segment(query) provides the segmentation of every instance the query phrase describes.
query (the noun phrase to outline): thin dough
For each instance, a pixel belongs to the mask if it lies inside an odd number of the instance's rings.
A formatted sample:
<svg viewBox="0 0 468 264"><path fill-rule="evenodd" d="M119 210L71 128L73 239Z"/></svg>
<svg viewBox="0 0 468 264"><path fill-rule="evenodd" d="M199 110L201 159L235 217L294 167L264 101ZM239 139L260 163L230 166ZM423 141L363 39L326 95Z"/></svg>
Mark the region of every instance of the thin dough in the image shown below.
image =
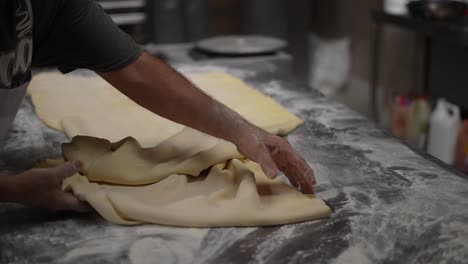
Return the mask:
<svg viewBox="0 0 468 264"><path fill-rule="evenodd" d="M273 225L305 221L330 216L330 210L323 201L311 195L305 195L295 190L281 181L268 179L257 164L251 161L233 158L239 156L229 143L219 142L212 147L200 152L205 146L193 148L194 144L189 143L189 151L180 153L178 147L165 149L163 156L172 157L168 163L157 156L147 154L158 150L163 146L178 145L175 139L181 136L203 141L210 142L212 137L187 129L151 149L142 149L134 139L128 138L115 144L88 137L78 137L73 139L72 143L65 145L63 153L66 158L78 158L84 162L84 176L76 175L64 181L64 188L70 190L83 200L87 201L108 221L119 224L157 223L167 225L201 227ZM209 159L199 160L199 153L205 153ZM154 182L148 185L130 186L143 182ZM224 151L232 156L216 157ZM210 168L209 160L216 164ZM115 150L111 149L112 144L118 146ZM188 157L185 153L194 154ZM108 184L103 182L119 184Z"/></svg>
<svg viewBox="0 0 468 264"><path fill-rule="evenodd" d="M194 176L198 176L202 170L206 169L215 164L221 163L234 158L242 158L233 144L210 136L189 128L185 129L153 148L141 148L140 144L133 138L129 137L113 144L107 140L94 138L87 136L80 136L74 137L71 143L63 144L61 149L66 160L83 160L83 169L79 172L88 176L88 180L125 185L138 185L155 183L173 174L184 174Z"/></svg>
<svg viewBox="0 0 468 264"><path fill-rule="evenodd" d="M181 226L246 226L282 224L310 220L330 216L330 210L320 198L302 194L280 181L268 179L256 163L243 159L232 144L190 129L158 116L139 106L119 92L100 78L69 77L55 74L41 74L34 77L29 89L39 117L50 126L66 133L73 141L63 145L63 156L69 160L80 159L85 163L81 173L65 180L63 188L70 190L83 200L87 201L106 219L113 223L129 225L143 223L152 223ZM204 91L236 111L251 122L274 134L286 135L303 122L270 98L256 91L241 81L225 73L190 74L188 77Z"/></svg>
<svg viewBox="0 0 468 264"><path fill-rule="evenodd" d="M138 105L100 78L87 78L49 73L43 73L34 77L28 89L31 95L38 115L48 126L64 132L71 138L78 135L85 135L109 140L115 142L130 136L134 137L143 147L152 147L182 130L183 126L175 123L157 115ZM242 81L228 74L219 72L212 73L192 74L186 76L205 92L236 111L254 124L274 134L286 135L303 122L275 101L250 87Z"/></svg>

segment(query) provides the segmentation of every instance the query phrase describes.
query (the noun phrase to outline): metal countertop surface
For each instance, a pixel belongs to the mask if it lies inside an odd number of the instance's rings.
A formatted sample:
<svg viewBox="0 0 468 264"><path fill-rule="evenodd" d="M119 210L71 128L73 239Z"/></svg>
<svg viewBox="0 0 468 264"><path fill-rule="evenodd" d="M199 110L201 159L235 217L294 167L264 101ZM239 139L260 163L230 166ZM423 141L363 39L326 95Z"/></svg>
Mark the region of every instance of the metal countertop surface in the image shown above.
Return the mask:
<svg viewBox="0 0 468 264"><path fill-rule="evenodd" d="M304 124L289 136L290 142L315 169L318 183L315 191L332 208L332 216L328 219L283 226L248 228L179 228L151 225L127 227L110 224L96 214L53 213L11 204L0 204L0 263L246 263L380 263L407 262L416 263L438 262L461 263L468 260L468 179L427 155L413 150L377 128L363 116L338 103L324 97L317 92L296 82L276 64L244 60L238 63L209 62L201 63L180 63L173 66L184 72L223 70L240 78L259 90L271 96L291 111L305 120ZM45 126L35 115L31 100L27 96L16 119L5 150L0 155L0 168L18 171L31 167L40 159L60 156L60 143L68 140L64 135Z"/></svg>

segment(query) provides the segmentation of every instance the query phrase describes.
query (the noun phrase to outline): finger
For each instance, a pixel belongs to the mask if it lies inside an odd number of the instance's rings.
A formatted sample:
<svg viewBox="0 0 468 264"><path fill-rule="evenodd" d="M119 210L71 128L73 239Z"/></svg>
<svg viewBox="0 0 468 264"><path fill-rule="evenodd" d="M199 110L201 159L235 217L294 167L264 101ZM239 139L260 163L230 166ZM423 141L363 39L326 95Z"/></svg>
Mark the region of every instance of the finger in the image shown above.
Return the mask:
<svg viewBox="0 0 468 264"><path fill-rule="evenodd" d="M288 179L291 184L296 188L299 188L300 187L298 183L294 177L289 177Z"/></svg>
<svg viewBox="0 0 468 264"><path fill-rule="evenodd" d="M307 166L305 175L306 179L308 179L311 184L312 185L316 185L316 182L314 170L307 164L305 165Z"/></svg>
<svg viewBox="0 0 468 264"><path fill-rule="evenodd" d="M275 148L271 149L272 156L281 170L282 170L289 180L295 187L299 187L305 193L313 193L313 186L315 183L315 179L313 171L304 159L297 154L288 143L282 148Z"/></svg>
<svg viewBox="0 0 468 264"><path fill-rule="evenodd" d="M78 199L77 197L70 193L63 192L60 198L61 198L64 205L63 211L64 210L70 210L80 212L89 212L93 210L93 209L89 204Z"/></svg>
<svg viewBox="0 0 468 264"><path fill-rule="evenodd" d="M74 175L79 172L80 169L82 165L83 164L79 161L71 161L60 165L52 169L57 176L62 180L66 178Z"/></svg>
<svg viewBox="0 0 468 264"><path fill-rule="evenodd" d="M301 182L301 189L303 193L309 194L313 194L314 192L313 186L315 186L309 182Z"/></svg>
<svg viewBox="0 0 468 264"><path fill-rule="evenodd" d="M260 156L258 159L258 163L261 165L262 169L266 175L267 177L272 178L270 179L276 178L279 173L279 171L274 161L273 160L269 151L265 146L261 151Z"/></svg>
<svg viewBox="0 0 468 264"><path fill-rule="evenodd" d="M310 194L314 193L313 187L315 184L315 178L313 170L308 165L305 161L303 161L302 168L300 171L304 172L303 173L301 176L300 180L301 190L305 193L310 193Z"/></svg>

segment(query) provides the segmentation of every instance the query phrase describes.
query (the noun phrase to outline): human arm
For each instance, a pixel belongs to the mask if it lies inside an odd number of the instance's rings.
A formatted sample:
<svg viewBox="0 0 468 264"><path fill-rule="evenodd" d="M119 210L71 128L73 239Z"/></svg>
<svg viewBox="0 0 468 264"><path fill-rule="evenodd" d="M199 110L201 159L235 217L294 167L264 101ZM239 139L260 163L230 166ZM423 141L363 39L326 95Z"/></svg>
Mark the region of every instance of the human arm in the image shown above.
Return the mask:
<svg viewBox="0 0 468 264"><path fill-rule="evenodd" d="M83 212L91 210L89 205L81 201L70 193L62 191L61 185L64 179L77 173L79 169L80 163L76 162L68 162L54 168L45 168L33 169L17 175L4 175L0 176L0 202L20 203L28 206L44 208L55 211L68 210Z"/></svg>
<svg viewBox="0 0 468 264"><path fill-rule="evenodd" d="M237 113L212 98L196 87L178 72L162 61L145 52L134 61L134 62L119 70L107 72L99 72L100 76L137 103L155 113L171 120L234 143L240 152L248 158L259 163L269 177L275 177L279 171L283 171L293 185L300 188L307 193L312 193L315 180L313 171L304 159L294 150L286 139L270 134L251 124Z"/></svg>
<svg viewBox="0 0 468 264"><path fill-rule="evenodd" d="M142 53L142 49L126 34L118 28L94 0L51 0L45 2L33 1L33 7L38 15L35 16L35 29L33 65L39 67L47 67L54 66L65 72L78 68L86 68L97 72L105 79L137 103L159 115L217 137L233 142L242 154L260 164L268 176L273 177L278 174L279 170L283 171L293 184L308 193L312 192L315 181L313 171L304 160L290 145L286 139L266 133L265 131L252 125L236 113L205 94L167 64L147 53Z"/></svg>

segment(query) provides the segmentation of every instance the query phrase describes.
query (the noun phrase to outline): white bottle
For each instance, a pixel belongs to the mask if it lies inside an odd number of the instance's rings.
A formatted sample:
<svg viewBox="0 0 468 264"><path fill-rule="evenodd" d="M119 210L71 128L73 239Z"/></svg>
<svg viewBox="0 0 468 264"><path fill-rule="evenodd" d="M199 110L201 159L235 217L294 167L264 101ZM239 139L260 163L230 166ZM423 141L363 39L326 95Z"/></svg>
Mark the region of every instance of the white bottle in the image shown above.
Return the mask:
<svg viewBox="0 0 468 264"><path fill-rule="evenodd" d="M461 124L460 113L459 108L443 99L439 99L436 107L431 117L430 124L430 129L428 145L428 153L438 158L448 164L453 164L454 162L455 149L458 131Z"/></svg>

